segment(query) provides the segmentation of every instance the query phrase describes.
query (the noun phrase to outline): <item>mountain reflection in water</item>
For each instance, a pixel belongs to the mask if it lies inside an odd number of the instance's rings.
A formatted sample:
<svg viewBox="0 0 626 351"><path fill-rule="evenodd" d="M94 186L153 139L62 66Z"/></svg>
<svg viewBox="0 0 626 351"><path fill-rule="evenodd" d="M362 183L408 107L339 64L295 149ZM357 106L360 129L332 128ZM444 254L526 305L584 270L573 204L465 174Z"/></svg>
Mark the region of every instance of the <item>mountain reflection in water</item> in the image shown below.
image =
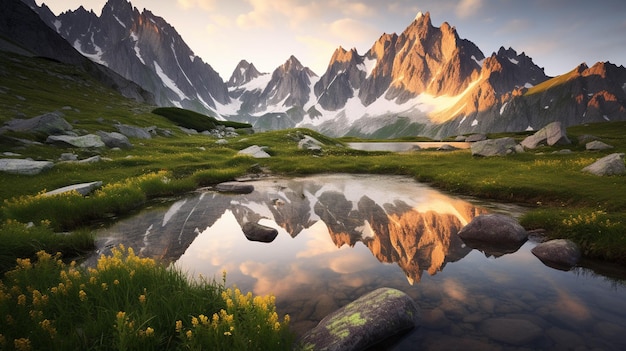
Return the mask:
<svg viewBox="0 0 626 351"><path fill-rule="evenodd" d="M227 272L226 283L259 295L272 294L276 296L278 313L290 313L292 330L300 334L313 327L329 313L380 287L389 287L403 290L419 304L423 323L393 347L380 349L406 350L421 349L518 349L522 346L531 349L626 349L626 292L623 283L614 283L583 268L568 272L551 269L534 257L529 250L536 244L528 241L517 252L495 255L473 250L458 238L457 232L474 217L487 211L485 207L443 194L406 177L367 175L324 175L304 178L262 180L253 183L256 191L247 195L225 194L208 191L189 196L164 206L155 206L100 230L98 237L99 252L103 253L120 242L141 254L174 264L190 275L221 279L223 270ZM248 241L241 228L250 221L278 230L277 238L271 243ZM515 213L516 209L507 207L504 212Z"/></svg>
<svg viewBox="0 0 626 351"><path fill-rule="evenodd" d="M455 234L475 216L487 211L463 200L452 198L404 177L335 175L292 179L273 179L254 182L255 192L244 195L224 194L207 192L175 202L167 210L155 209L144 211L142 215L121 221L99 234L102 249L121 243L133 247L142 255L169 262L178 261L199 235L203 235L225 216L233 215L236 221L222 230L222 240L227 235L240 235L241 228L246 222L260 223L277 228L295 238L305 230L314 229L331 240L338 249L344 246L354 247L357 242L363 243L380 262L397 264L404 272L410 283L418 282L424 270L432 275L441 270L447 262L456 261L471 252ZM270 246L261 249L275 251Z"/></svg>

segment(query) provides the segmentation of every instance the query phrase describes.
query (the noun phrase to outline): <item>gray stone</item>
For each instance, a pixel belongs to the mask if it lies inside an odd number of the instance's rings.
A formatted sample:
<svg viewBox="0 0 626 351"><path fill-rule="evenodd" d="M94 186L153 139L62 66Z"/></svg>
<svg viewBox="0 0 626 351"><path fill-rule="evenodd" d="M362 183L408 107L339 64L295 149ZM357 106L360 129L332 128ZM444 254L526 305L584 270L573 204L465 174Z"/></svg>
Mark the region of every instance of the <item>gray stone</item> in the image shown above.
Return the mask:
<svg viewBox="0 0 626 351"><path fill-rule="evenodd" d="M54 167L54 163L49 161L37 161L21 159L0 159L0 171L12 174L27 175L34 175L38 174L44 170Z"/></svg>
<svg viewBox="0 0 626 351"><path fill-rule="evenodd" d="M475 142L471 144L471 152L473 156L482 156L486 157L495 156L504 156L515 152L517 144L514 139L510 137L505 137L507 138L491 139Z"/></svg>
<svg viewBox="0 0 626 351"><path fill-rule="evenodd" d="M100 181L94 181L96 182L91 182L71 185L60 188L47 192L42 195L46 196L50 196L65 193L72 191L75 191L84 196L88 195L95 190L101 187L103 183Z"/></svg>
<svg viewBox="0 0 626 351"><path fill-rule="evenodd" d="M473 218L472 221L462 228L458 234L463 240L471 240L496 244L517 244L525 242L528 236L527 231L520 225L516 219L510 216L501 214L484 214Z"/></svg>
<svg viewBox="0 0 626 351"><path fill-rule="evenodd" d="M195 135L199 134L197 130L189 128L184 128L186 127L179 126L179 129L184 133L188 135Z"/></svg>
<svg viewBox="0 0 626 351"><path fill-rule="evenodd" d="M17 153L11 152L3 152L4 157L5 156L12 157L18 157L22 155Z"/></svg>
<svg viewBox="0 0 626 351"><path fill-rule="evenodd" d="M553 122L549 124L543 128L546 132L547 142L546 140L548 146L559 145L568 145L572 143L567 137L565 128L562 125L562 123L557 121L558 122Z"/></svg>
<svg viewBox="0 0 626 351"><path fill-rule="evenodd" d="M298 149L308 150L312 151L319 152L322 150L322 143L316 139L310 136L306 135L304 135L302 139L298 142Z"/></svg>
<svg viewBox="0 0 626 351"><path fill-rule="evenodd" d="M96 134L101 138L105 145L109 148L113 148L128 149L133 147L127 136L117 132L110 132L98 131Z"/></svg>
<svg viewBox="0 0 626 351"><path fill-rule="evenodd" d="M245 155L250 156L254 158L267 158L272 157L265 151L265 147L261 147L257 145L252 145L238 152L239 155Z"/></svg>
<svg viewBox="0 0 626 351"><path fill-rule="evenodd" d="M467 139L467 137L462 135L458 135L460 136L456 136L454 140L456 142L465 142Z"/></svg>
<svg viewBox="0 0 626 351"><path fill-rule="evenodd" d="M558 239L540 243L530 251L543 262L547 265L551 267L564 270L568 270L577 264L581 257L581 252L579 247L573 241L566 239Z"/></svg>
<svg viewBox="0 0 626 351"><path fill-rule="evenodd" d="M120 124L115 125L115 126L121 134L122 134L130 138L149 139L153 138L152 137L152 136L148 130L139 127L121 124Z"/></svg>
<svg viewBox="0 0 626 351"><path fill-rule="evenodd" d="M473 142L482 141L487 139L487 136L483 134L473 134L467 137L466 137L464 141L469 142Z"/></svg>
<svg viewBox="0 0 626 351"><path fill-rule="evenodd" d="M561 123L562 122L552 122L541 129L534 134L524 139L521 143L522 146L528 149L533 149L540 145L544 143L550 146L557 145L566 145L571 143L569 139L567 138L565 130Z"/></svg>
<svg viewBox="0 0 626 351"><path fill-rule="evenodd" d="M278 231L276 229L252 222L247 222L242 226L242 230L247 239L251 241L255 241L259 242L268 243L272 242L276 237L278 235Z"/></svg>
<svg viewBox="0 0 626 351"><path fill-rule="evenodd" d="M614 148L614 147L603 142L596 140L586 143L585 146L586 150L593 151L605 150Z"/></svg>
<svg viewBox="0 0 626 351"><path fill-rule="evenodd" d="M481 331L490 338L505 343L516 346L520 346L527 345L542 335L542 329L535 324L525 319L503 318L492 318L481 323Z"/></svg>
<svg viewBox="0 0 626 351"><path fill-rule="evenodd" d="M444 144L437 148L438 151L453 151L458 149L448 144Z"/></svg>
<svg viewBox="0 0 626 351"><path fill-rule="evenodd" d="M59 112L52 112L28 119L14 119L6 123L3 128L11 131L31 133L40 133L47 135L63 134L73 129L71 125L63 118L63 114Z"/></svg>
<svg viewBox="0 0 626 351"><path fill-rule="evenodd" d="M59 161L75 161L78 159L78 155L77 155L73 153L62 153L59 158Z"/></svg>
<svg viewBox="0 0 626 351"><path fill-rule="evenodd" d="M228 140L224 139L218 139L215 143L215 144L220 145L225 145L229 143Z"/></svg>
<svg viewBox="0 0 626 351"><path fill-rule="evenodd" d="M101 156L97 155L81 160L75 162L82 164L95 163L101 162L100 161L102 160Z"/></svg>
<svg viewBox="0 0 626 351"><path fill-rule="evenodd" d="M418 326L420 319L420 315L418 307L408 295L398 290L389 288L381 288L363 296L325 317L316 327L305 333L299 341L296 349L305 350L348 351L355 350L364 350L389 338Z"/></svg>
<svg viewBox="0 0 626 351"><path fill-rule="evenodd" d="M216 185L214 189L219 192L235 193L242 194L248 194L254 191L254 185L238 182L224 182Z"/></svg>
<svg viewBox="0 0 626 351"><path fill-rule="evenodd" d="M626 167L624 163L624 153L614 153L599 159L592 164L582 169L583 172L587 172L596 175L600 176L617 175L626 173Z"/></svg>
<svg viewBox="0 0 626 351"><path fill-rule="evenodd" d="M105 145L100 137L96 135L92 134L89 134L82 136L56 135L52 135L47 138L46 143L54 144L67 147L68 146L72 147L85 148L97 148L104 147Z"/></svg>

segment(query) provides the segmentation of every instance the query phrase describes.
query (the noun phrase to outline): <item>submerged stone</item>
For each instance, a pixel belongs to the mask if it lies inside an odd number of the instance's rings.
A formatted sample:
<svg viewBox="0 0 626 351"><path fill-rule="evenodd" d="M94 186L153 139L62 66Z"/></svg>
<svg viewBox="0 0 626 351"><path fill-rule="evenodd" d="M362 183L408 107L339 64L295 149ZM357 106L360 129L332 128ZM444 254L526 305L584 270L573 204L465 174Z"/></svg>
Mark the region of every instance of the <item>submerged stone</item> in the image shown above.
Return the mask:
<svg viewBox="0 0 626 351"><path fill-rule="evenodd" d="M578 246L573 241L566 239L557 239L541 243L532 249L531 252L545 264L551 267L563 270L568 270L577 264L581 257L581 252Z"/></svg>
<svg viewBox="0 0 626 351"><path fill-rule="evenodd" d="M317 350L340 351L364 350L385 340L415 327L419 324L420 316L418 307L411 297L403 292L390 288L381 288L363 296L325 317L317 326L306 333L299 341L296 349L303 350Z"/></svg>

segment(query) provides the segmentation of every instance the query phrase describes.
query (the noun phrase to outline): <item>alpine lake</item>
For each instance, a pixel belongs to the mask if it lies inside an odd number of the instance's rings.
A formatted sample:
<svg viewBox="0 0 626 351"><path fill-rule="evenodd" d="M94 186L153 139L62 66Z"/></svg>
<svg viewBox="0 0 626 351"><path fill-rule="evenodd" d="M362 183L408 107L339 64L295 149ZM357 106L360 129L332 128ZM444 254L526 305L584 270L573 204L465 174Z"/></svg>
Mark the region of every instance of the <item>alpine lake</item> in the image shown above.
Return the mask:
<svg viewBox="0 0 626 351"><path fill-rule="evenodd" d="M411 331L371 350L531 350L626 350L626 275L623 268L587 261L568 271L551 268L540 261L530 251L540 239L532 237L515 252L499 252L468 247L456 233L477 215L498 212L517 217L525 211L522 207L451 196L402 176L333 174L296 178L265 178L251 182L255 190L248 194L220 193L208 188L172 201L164 201L97 229L97 251L91 261L121 243L140 254L174 265L193 277L220 280L226 271L226 284L259 295L274 294L279 314L290 314L292 329L299 335L313 327L329 313L380 287L397 288L412 297L421 310L421 325ZM279 230L277 237L269 243L248 240L242 229L243 225L251 222Z"/></svg>

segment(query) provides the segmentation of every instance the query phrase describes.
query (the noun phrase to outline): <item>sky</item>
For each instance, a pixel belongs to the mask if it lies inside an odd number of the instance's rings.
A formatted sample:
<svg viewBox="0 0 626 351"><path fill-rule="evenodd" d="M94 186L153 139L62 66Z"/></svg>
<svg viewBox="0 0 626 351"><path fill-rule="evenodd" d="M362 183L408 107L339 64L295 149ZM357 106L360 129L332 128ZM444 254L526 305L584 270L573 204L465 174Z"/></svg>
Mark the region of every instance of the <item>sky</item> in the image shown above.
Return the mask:
<svg viewBox="0 0 626 351"><path fill-rule="evenodd" d="M132 5L140 10L147 9L156 15L162 17L176 29L194 53L215 69L224 80L228 80L239 61L244 59L252 63L262 72L271 72L293 55L320 76L324 73L335 49L341 46L346 49L355 48L363 56L383 33L400 33L408 27L419 12L430 12L432 24L439 28L444 21L456 28L459 38L471 40L488 57L502 46L525 53L550 76L566 73L585 61L590 66L599 61L607 61L619 65L626 65L626 0L462 0L458 1L446 0L230 0L131 0ZM36 0L37 4L45 3L56 14L83 6L99 15L107 0Z"/></svg>

